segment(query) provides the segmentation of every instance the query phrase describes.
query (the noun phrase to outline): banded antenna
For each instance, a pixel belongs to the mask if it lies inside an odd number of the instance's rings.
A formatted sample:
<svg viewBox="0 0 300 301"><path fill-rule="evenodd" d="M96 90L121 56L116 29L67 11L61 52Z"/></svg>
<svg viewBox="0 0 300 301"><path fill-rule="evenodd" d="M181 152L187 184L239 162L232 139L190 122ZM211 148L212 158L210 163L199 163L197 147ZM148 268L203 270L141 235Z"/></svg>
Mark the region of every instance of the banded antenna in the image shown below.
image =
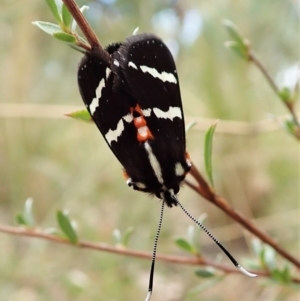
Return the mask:
<svg viewBox="0 0 300 301"><path fill-rule="evenodd" d="M230 260L234 265L237 268L245 275L252 278L257 277L257 275L253 273L251 273L241 266L237 261L223 245L215 238L207 228L188 212L185 208L179 201L174 194L172 197L186 215L202 229L203 229L206 234L212 239L225 254ZM158 239L159 237L162 224L164 209L164 205L165 201L162 201L162 203L159 221L157 231L155 237L153 249L151 266L150 271L148 291L145 301L150 301L153 289L153 283L155 264L157 249Z"/></svg>

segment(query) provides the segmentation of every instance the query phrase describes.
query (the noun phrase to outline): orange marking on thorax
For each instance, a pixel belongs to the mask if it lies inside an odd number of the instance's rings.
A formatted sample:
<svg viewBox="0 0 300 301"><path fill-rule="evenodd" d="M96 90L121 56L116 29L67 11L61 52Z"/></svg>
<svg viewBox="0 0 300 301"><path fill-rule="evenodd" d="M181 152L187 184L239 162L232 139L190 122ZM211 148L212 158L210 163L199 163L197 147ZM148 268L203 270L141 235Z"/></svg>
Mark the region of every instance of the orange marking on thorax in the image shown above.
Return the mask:
<svg viewBox="0 0 300 301"><path fill-rule="evenodd" d="M123 170L123 175L126 180L128 180L130 178L126 171L127 170Z"/></svg>
<svg viewBox="0 0 300 301"><path fill-rule="evenodd" d="M138 116L140 117L134 118L134 124L136 128L140 128L140 127L148 125L147 124L147 123L143 116Z"/></svg>
<svg viewBox="0 0 300 301"><path fill-rule="evenodd" d="M133 120L135 128L136 126L137 132L137 138L139 142L143 142L154 138L152 134L147 125L147 123L143 114L142 110L139 105L136 105L136 107L131 109L132 114L134 115L134 112L136 112L140 115L138 117L134 117Z"/></svg>

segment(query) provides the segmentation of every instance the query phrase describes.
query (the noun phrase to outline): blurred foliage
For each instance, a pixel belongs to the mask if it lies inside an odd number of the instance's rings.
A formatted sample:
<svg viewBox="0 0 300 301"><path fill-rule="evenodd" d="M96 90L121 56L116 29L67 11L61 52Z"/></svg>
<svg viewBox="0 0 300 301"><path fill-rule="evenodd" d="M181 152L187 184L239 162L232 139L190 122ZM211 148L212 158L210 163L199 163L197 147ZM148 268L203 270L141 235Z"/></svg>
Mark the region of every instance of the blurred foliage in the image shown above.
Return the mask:
<svg viewBox="0 0 300 301"><path fill-rule="evenodd" d="M151 31L163 38L175 54L180 81L185 115L193 117L208 117L227 120L260 121L270 113L276 116L286 114L286 110L257 69L240 60L223 46L228 36L222 25L222 19L231 19L251 42L258 56L275 79L281 72L295 66L299 58L299 7L297 1L246 0L242 1L146 1L120 0L82 1L78 4L91 6L86 15L103 45L122 40L139 25L140 32ZM55 216L57 210L68 209L78 225L77 234L88 240L113 242L113 229L126 229L131 226L136 230L130 238L129 247L151 251L160 208L158 201L128 188L123 180L121 167L109 150L95 126L59 116L55 119L46 118L43 108L35 113L39 118L25 118L0 116L0 224L12 224L15 216L27 198L32 197L35 202L34 211L35 223L44 228L56 225ZM0 234L0 300L29 301L66 300L124 300L143 300L147 286L150 261L82 250L40 241ZM219 135L215 132L213 154L214 184L216 191L228 199L237 210L252 218L290 252L299 255L299 146L283 130L250 136ZM83 106L76 83L76 71L81 55L38 30L31 22L37 20L54 21L45 1L29 0L25 4L15 0L5 0L1 2L0 21L0 83L0 103L68 105ZM202 279L195 276L190 266L168 265L157 262L156 266L154 300L242 300L296 300L298 292L288 287L264 285L259 279L254 280L238 275L229 276L213 285L200 286ZM247 246L248 237L223 214L185 187L180 192L179 198L195 216L205 212L209 215L205 223L236 257L250 252ZM173 237L184 236L190 221L177 209L166 211L158 251L165 253L183 253L172 241ZM204 133L191 129L188 133L188 149L194 163L204 172L203 151ZM213 260L219 251L200 231L203 254ZM186 295L187 291L199 287L196 294Z"/></svg>

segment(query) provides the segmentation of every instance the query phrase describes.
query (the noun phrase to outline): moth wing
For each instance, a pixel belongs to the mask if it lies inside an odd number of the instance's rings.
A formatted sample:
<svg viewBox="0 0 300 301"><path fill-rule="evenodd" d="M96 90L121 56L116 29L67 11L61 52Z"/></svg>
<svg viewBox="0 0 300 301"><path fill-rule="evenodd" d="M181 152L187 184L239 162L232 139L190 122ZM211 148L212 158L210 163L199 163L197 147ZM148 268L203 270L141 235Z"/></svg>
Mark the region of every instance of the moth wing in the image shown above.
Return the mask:
<svg viewBox="0 0 300 301"><path fill-rule="evenodd" d="M133 118L130 107L135 103L135 100L121 88L115 90L114 86L115 80L120 80L120 78L115 78L116 75L111 71L112 67L105 59L99 49L93 49L91 52L87 53L79 64L78 75L78 84L81 95L86 107L95 123L99 129L111 150L133 180L138 179L142 182L146 182L150 178L153 173L145 150L141 144L137 139L137 130L133 123Z"/></svg>
<svg viewBox="0 0 300 301"><path fill-rule="evenodd" d="M133 97L144 111L147 124L155 139L150 142L155 151L160 157L160 162L165 161L166 174L170 172L166 169L175 162L181 162L185 165L185 151L186 147L184 119L178 78L175 64L172 56L168 48L160 39L153 35L149 34L141 34L129 37L113 55L115 60L119 62L119 72L128 86L128 91Z"/></svg>

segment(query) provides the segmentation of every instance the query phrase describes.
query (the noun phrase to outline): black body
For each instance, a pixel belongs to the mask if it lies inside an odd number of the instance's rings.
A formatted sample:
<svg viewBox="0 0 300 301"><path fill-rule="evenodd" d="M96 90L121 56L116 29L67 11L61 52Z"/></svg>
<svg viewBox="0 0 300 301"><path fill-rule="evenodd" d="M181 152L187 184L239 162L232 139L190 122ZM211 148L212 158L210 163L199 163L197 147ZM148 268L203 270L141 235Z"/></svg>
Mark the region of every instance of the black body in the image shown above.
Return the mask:
<svg viewBox="0 0 300 301"><path fill-rule="evenodd" d="M141 34L128 37L124 43L110 45L106 49L109 55L98 48L94 48L91 52L87 53L80 63L78 73L78 83L82 98L91 116L111 149L124 168L128 185L138 190L154 194L165 201L169 207L177 204L175 195L178 193L180 184L191 167L190 161L186 152L186 145L184 119L178 78L175 64L170 52L164 43L154 35L148 34Z"/></svg>

